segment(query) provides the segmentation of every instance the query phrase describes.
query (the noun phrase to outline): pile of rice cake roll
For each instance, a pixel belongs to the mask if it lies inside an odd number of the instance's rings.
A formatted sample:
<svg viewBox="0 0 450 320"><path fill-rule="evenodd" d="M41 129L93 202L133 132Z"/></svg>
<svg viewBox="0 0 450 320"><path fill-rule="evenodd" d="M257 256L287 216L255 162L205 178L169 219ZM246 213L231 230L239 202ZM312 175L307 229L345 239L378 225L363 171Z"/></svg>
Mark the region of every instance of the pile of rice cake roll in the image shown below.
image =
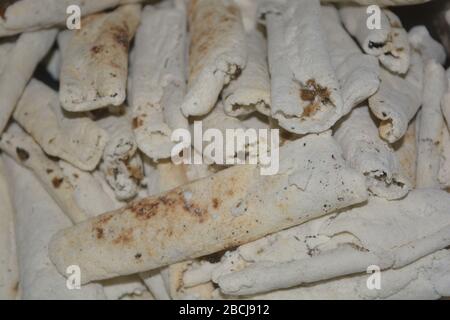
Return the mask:
<svg viewBox="0 0 450 320"><path fill-rule="evenodd" d="M0 5L0 299L437 299L450 296L450 69L445 69L449 51L448 30L438 35L420 24L406 30L395 11L397 5L426 6L426 0L175 0L155 1L131 0L15 0ZM193 131L194 121L202 121L203 129L276 129L280 130L279 171L272 175L261 175L260 164L226 165L214 158L201 164L174 164L170 155L176 144L171 137L178 128ZM67 6L78 5L82 14L79 31L66 28ZM79 267L81 290L70 290L66 280L73 266ZM378 5L380 28L368 28L368 5ZM381 285L375 289L367 285L373 265L380 269ZM450 29L450 5L443 3L438 13ZM202 149L192 145L189 151L202 157Z"/></svg>

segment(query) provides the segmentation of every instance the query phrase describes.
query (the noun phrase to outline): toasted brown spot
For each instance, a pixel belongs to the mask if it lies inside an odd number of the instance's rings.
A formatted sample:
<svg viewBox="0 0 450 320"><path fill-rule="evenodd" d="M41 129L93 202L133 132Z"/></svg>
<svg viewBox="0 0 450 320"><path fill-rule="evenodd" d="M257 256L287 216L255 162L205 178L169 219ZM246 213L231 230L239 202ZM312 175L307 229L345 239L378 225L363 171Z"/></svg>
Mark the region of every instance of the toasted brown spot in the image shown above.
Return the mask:
<svg viewBox="0 0 450 320"><path fill-rule="evenodd" d="M157 214L158 208L160 204L161 203L157 200L153 200L144 199L130 204L128 208L128 209L132 211L138 219L147 220Z"/></svg>
<svg viewBox="0 0 450 320"><path fill-rule="evenodd" d="M19 147L16 148L16 153L18 157L21 161L25 161L29 159L30 155L29 154L26 150Z"/></svg>
<svg viewBox="0 0 450 320"><path fill-rule="evenodd" d="M104 214L98 217L98 220L96 221L96 225L103 225L107 223L113 216L114 215L110 213L108 214Z"/></svg>
<svg viewBox="0 0 450 320"><path fill-rule="evenodd" d="M307 101L311 103L308 106L304 108L303 112L302 117L310 117L314 115L319 111L322 104L332 104L330 98L331 93L328 88L322 87L319 83L318 85L314 79L309 79L305 85L301 85L300 93L300 97L302 101Z"/></svg>
<svg viewBox="0 0 450 320"><path fill-rule="evenodd" d="M64 178L54 177L52 180L52 185L53 183L54 188L59 188L64 180Z"/></svg>
<svg viewBox="0 0 450 320"><path fill-rule="evenodd" d="M113 27L111 31L113 32L113 37L116 42L122 47L127 50L128 50L129 44L129 35L128 28L126 25L123 27Z"/></svg>
<svg viewBox="0 0 450 320"><path fill-rule="evenodd" d="M79 175L75 173L73 175L74 178L78 179L79 177Z"/></svg>
<svg viewBox="0 0 450 320"><path fill-rule="evenodd" d="M200 222L200 223L204 222L207 216L208 212L197 205L193 203L184 202L183 209L196 217L198 217Z"/></svg>
<svg viewBox="0 0 450 320"><path fill-rule="evenodd" d="M132 119L132 125L133 129L136 129L142 126L143 124L143 120L138 117L136 117Z"/></svg>
<svg viewBox="0 0 450 320"><path fill-rule="evenodd" d="M316 96L312 90L302 89L301 90L301 99L304 101L314 101Z"/></svg>
<svg viewBox="0 0 450 320"><path fill-rule="evenodd" d="M98 217L98 220L93 224L93 228L92 229L97 239L102 239L104 236L104 230L103 226L113 217L113 214L109 213L108 214L104 214Z"/></svg>
<svg viewBox="0 0 450 320"><path fill-rule="evenodd" d="M166 195L158 198L159 201L166 206L170 206L168 207L175 205L177 201L173 198Z"/></svg>
<svg viewBox="0 0 450 320"><path fill-rule="evenodd" d="M131 166L127 166L127 168L129 171L132 179L133 179L138 182L140 182L144 177L142 170L140 167Z"/></svg>
<svg viewBox="0 0 450 320"><path fill-rule="evenodd" d="M127 228L119 234L119 236L112 241L115 244L125 244L129 243L134 240L133 235L133 229L131 228Z"/></svg>
<svg viewBox="0 0 450 320"><path fill-rule="evenodd" d="M219 200L217 198L213 198L212 203L213 201L213 208L216 209L219 207Z"/></svg>
<svg viewBox="0 0 450 320"><path fill-rule="evenodd" d="M103 238L104 234L104 232L103 228L97 227L95 229L97 239L99 239Z"/></svg>
<svg viewBox="0 0 450 320"><path fill-rule="evenodd" d="M231 74L229 71L228 74L229 75L231 80L236 80L241 75L242 71L242 69L237 65L233 66L235 67L235 71Z"/></svg>
<svg viewBox="0 0 450 320"><path fill-rule="evenodd" d="M223 35L233 28L236 23L239 23L239 10L237 6L233 5L227 5L224 3L220 5L222 8L218 9L206 4L207 1L198 2L196 1L190 1L188 11L191 40L189 50L190 62L191 70L189 78L194 79L202 68L205 60L210 53L212 48L217 47L223 39Z"/></svg>
<svg viewBox="0 0 450 320"><path fill-rule="evenodd" d="M160 212L166 213L167 214L181 209L199 218L200 222L204 222L207 216L207 211L201 208L196 204L188 202L184 197L182 192L173 191L157 198L151 198L143 199L130 203L126 209L134 213L137 219L144 220L148 220Z"/></svg>
<svg viewBox="0 0 450 320"><path fill-rule="evenodd" d="M134 259L139 259L143 256L142 255L141 253L137 253L137 255L136 253L134 257L136 258Z"/></svg>
<svg viewBox="0 0 450 320"><path fill-rule="evenodd" d="M48 174L50 174L54 171L51 169L47 169L46 172Z"/></svg>
<svg viewBox="0 0 450 320"><path fill-rule="evenodd" d="M317 103L314 103L310 104L305 108L303 112L302 117L310 117L316 114L320 109L320 105Z"/></svg>
<svg viewBox="0 0 450 320"><path fill-rule="evenodd" d="M97 46L93 46L91 49L91 51L93 54L97 54L103 50L104 46L102 45L95 45Z"/></svg>

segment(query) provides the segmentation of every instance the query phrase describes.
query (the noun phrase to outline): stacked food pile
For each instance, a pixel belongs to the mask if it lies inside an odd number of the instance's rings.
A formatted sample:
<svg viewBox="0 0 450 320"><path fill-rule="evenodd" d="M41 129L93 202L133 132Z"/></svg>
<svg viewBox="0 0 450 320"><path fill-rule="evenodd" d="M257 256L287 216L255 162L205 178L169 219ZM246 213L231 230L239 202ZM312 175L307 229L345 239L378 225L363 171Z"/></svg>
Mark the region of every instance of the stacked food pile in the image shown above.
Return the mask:
<svg viewBox="0 0 450 320"><path fill-rule="evenodd" d="M363 299L438 298L450 296L450 148L450 70L446 70L450 6L442 1L438 12L445 26L434 39L422 24L406 30L390 5L420 5L427 0L189 0L144 1L136 0L19 0L0 3L0 256L0 299ZM276 172L260 174L265 164L230 164L219 156L206 157L206 141L185 145L181 152L204 160L174 164L175 132L194 131L197 122L226 136L227 129L280 130L280 140L249 142L244 148L279 152Z"/></svg>

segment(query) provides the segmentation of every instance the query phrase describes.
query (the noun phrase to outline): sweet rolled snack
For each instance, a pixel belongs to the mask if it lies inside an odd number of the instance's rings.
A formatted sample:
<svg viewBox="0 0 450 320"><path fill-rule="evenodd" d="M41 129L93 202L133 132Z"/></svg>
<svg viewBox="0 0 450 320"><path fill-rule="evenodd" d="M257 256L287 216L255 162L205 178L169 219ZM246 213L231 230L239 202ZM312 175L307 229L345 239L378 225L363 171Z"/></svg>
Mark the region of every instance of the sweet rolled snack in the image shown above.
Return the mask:
<svg viewBox="0 0 450 320"><path fill-rule="evenodd" d="M62 159L83 170L94 170L100 161L108 139L107 133L91 120L88 118L66 112L60 107L58 94L50 88L38 80L32 79L26 88L21 98L18 103L13 116L15 121L19 123L36 141L48 155Z"/></svg>
<svg viewBox="0 0 450 320"><path fill-rule="evenodd" d="M215 105L221 91L230 81L238 77L246 65L247 59L247 53L245 33L239 8L232 0L190 0L188 8L188 22L190 34L189 55L189 67L188 90L181 107L184 116L199 116L207 114Z"/></svg>
<svg viewBox="0 0 450 320"><path fill-rule="evenodd" d="M185 184L190 180L195 180L203 177L203 170L191 170L189 176L186 171L187 167L198 169L204 165L175 165L168 161L162 161L157 164L153 163L144 157L145 171L147 182L147 191L149 196L154 196L178 186ZM170 266L141 273L139 275L156 300L180 299L190 292L194 291L194 296L189 297L198 297L200 288L200 293L207 292L204 287L191 290L187 290L180 282L181 274L185 268L185 263L181 262Z"/></svg>
<svg viewBox="0 0 450 320"><path fill-rule="evenodd" d="M164 272L167 272L167 279L169 287L170 296L174 299L195 299L197 300L212 299L214 288L212 281L193 286L188 286L185 284L183 276L184 272L193 261L192 260L178 263L169 266L161 272L164 277ZM165 191L198 179L202 178L201 174L193 175L195 176L188 177L186 171L188 166L184 165L180 165L176 166L172 164L162 164L157 166L160 172L160 177L162 178L161 191Z"/></svg>
<svg viewBox="0 0 450 320"><path fill-rule="evenodd" d="M104 190L100 182L89 172L83 171L75 167L69 163L60 159L59 164L63 175L73 187L73 196L77 204L86 215L83 220L88 217L93 217L106 211L113 210L121 206L119 203L112 201L108 194Z"/></svg>
<svg viewBox="0 0 450 320"><path fill-rule="evenodd" d="M263 35L257 30L253 30L246 34L248 59L246 67L241 74L236 80L232 80L228 86L222 91L222 97L225 113L231 116L241 116L249 114L256 110L261 113L266 115L270 115L270 80L267 59L267 45Z"/></svg>
<svg viewBox="0 0 450 320"><path fill-rule="evenodd" d="M439 187L438 175L439 175L440 158L439 141L445 124L441 109L441 101L448 87L448 81L446 77L444 68L439 64L433 60L429 60L425 67L423 98L423 105L420 114L418 126L417 158L416 187L420 188L433 187Z"/></svg>
<svg viewBox="0 0 450 320"><path fill-rule="evenodd" d="M230 254L212 273L213 280L218 283L222 292L232 295L248 295L322 281L346 275L364 272L369 265L376 265L383 269L400 269L421 258L447 247L450 242L448 234L450 226L449 211L450 199L444 191L424 189L412 191L405 199L397 201L388 201L376 197L370 198L367 205L357 207L345 212L316 220L245 245ZM446 291L450 289L448 282Z"/></svg>
<svg viewBox="0 0 450 320"><path fill-rule="evenodd" d="M121 5L125 4L142 2L142 0L98 0L94 1L72 0L22 0L20 1L14 0L12 1L5 1L0 6L0 36L6 36L28 31L43 29L56 25L60 25L66 22L68 16L66 13L68 7L75 5L80 8L80 12L83 16L88 15Z"/></svg>
<svg viewBox="0 0 450 320"><path fill-rule="evenodd" d="M332 66L329 50L327 50L326 36L320 18L320 4L318 0L308 1L287 1L280 3L272 3L261 9L265 16L268 39L268 46L269 68L271 76L271 116L278 121L280 126L290 132L301 134L322 132L330 128L344 113L344 106L339 83Z"/></svg>
<svg viewBox="0 0 450 320"><path fill-rule="evenodd" d="M140 274L156 299L160 300L175 299L211 299L213 290L214 290L212 283L204 284L197 286L185 287L183 280L183 275L191 261L187 261L174 264L164 268L151 271ZM157 164L158 177L159 187L158 185L159 193L164 192L187 183L189 180L186 173L186 165L175 165L170 162L166 161ZM191 177L193 181L196 178Z"/></svg>
<svg viewBox="0 0 450 320"><path fill-rule="evenodd" d="M344 115L351 111L355 106L364 101L376 93L380 85L380 69L378 61L375 57L362 53L361 50L351 37L345 30L342 25L337 9L332 6L321 6L321 14L322 24L327 37L327 42L330 53L331 62L340 85L344 107L343 113Z"/></svg>
<svg viewBox="0 0 450 320"><path fill-rule="evenodd" d="M185 10L182 6L178 5L172 8L155 8L147 5L142 12L142 20L136 35L136 44L131 61L131 74L129 82L129 98L133 116L133 129L139 149L150 158L156 160L170 158L174 143L171 139L172 131L181 128L188 129L188 121L183 115L180 108L186 89L185 61L186 23ZM157 34L154 29L158 29Z"/></svg>
<svg viewBox="0 0 450 320"><path fill-rule="evenodd" d="M8 171L8 181L11 187L13 204L15 209L17 249L20 275L19 289L22 299L29 300L55 299L59 300L70 299L79 299L96 300L105 298L102 288L99 284L90 284L82 286L80 290L69 290L66 285L66 279L58 273L53 264L48 259L48 247L49 239L54 233L63 228L70 226L70 221L52 199L33 175L26 169L20 166L8 157L3 157Z"/></svg>
<svg viewBox="0 0 450 320"><path fill-rule="evenodd" d="M412 190L409 195L401 200L392 202L377 198L372 199L375 204L372 208L370 204L367 208L355 208L346 215L339 216L323 229L325 234L334 235L348 231L354 233L364 246L370 246L369 242L373 244L375 252L386 250L390 245L396 248L387 254L389 261L393 256L393 269L400 268L426 255L447 247L450 239L448 235L449 222L449 199L446 192L434 189ZM373 222L388 221L389 227L383 226L381 222L377 227L371 226L363 226L366 217L370 217ZM394 231L400 227L401 230L410 230L406 233ZM365 236L361 234L358 228L364 229ZM382 240L376 235L383 232ZM352 224L355 229L345 227ZM400 222L391 224L395 220ZM354 214L359 217L355 218Z"/></svg>
<svg viewBox="0 0 450 320"><path fill-rule="evenodd" d="M446 70L446 75L448 83L448 88L446 92L442 98L441 103L441 107L443 115L446 121L447 128L449 128L450 130L450 68Z"/></svg>
<svg viewBox="0 0 450 320"><path fill-rule="evenodd" d="M408 193L411 188L411 182L402 174L399 160L391 147L379 137L377 129L371 118L368 108L364 106L353 110L351 114L340 123L337 128L335 133L335 137L343 149L345 158L350 166L362 173L366 178L367 186L371 193L390 200L403 198Z"/></svg>
<svg viewBox="0 0 450 320"><path fill-rule="evenodd" d="M79 222L89 217L93 217L108 211L120 208L123 204L119 202L105 190L103 186L91 173L83 171L63 161L58 161L65 179L73 186L73 197L76 203L85 214L81 217ZM146 290L143 284L135 274L130 276L118 277L101 282L106 299L111 300L123 299L124 297L137 295L140 296Z"/></svg>
<svg viewBox="0 0 450 320"><path fill-rule="evenodd" d="M129 45L139 23L141 9L139 5L125 5L109 13L101 13L89 16L82 20L84 27L74 32L67 44L67 48L63 52L60 85L60 99L62 107L68 111L76 112L93 110L106 107L110 105L119 106L126 100L126 86L128 71L128 53Z"/></svg>
<svg viewBox="0 0 450 320"><path fill-rule="evenodd" d="M65 177L62 171L56 162L47 157L42 150L39 145L16 124L14 122L3 135L0 140L0 149L6 153L18 163L31 170L38 180L65 214L75 223L84 220L86 213L79 208L75 201L73 191L73 187Z"/></svg>
<svg viewBox="0 0 450 320"><path fill-rule="evenodd" d="M148 196L153 196L184 184L188 182L184 165L175 165L168 161L164 161L154 165L154 174L152 177L156 184L155 188L148 188ZM170 270L171 266L164 268L141 273L140 276L153 295L158 300L170 300L172 296L171 292L172 288L170 279L174 277L170 275Z"/></svg>
<svg viewBox="0 0 450 320"><path fill-rule="evenodd" d="M9 52L8 57L0 75L0 96L2 97L0 103L0 135L4 130L28 82L32 77L34 71L39 62L49 51L56 37L57 30L53 29L27 33L22 34L15 43L14 47Z"/></svg>
<svg viewBox="0 0 450 320"><path fill-rule="evenodd" d="M108 133L108 139L99 168L108 183L114 191L116 199L120 201L126 201L135 197L138 193L140 189L141 183L144 177L142 160L138 151L138 147L132 127L132 121L128 107L124 106L116 109L111 108L108 115L97 120L96 123Z"/></svg>
<svg viewBox="0 0 450 320"><path fill-rule="evenodd" d="M82 283L158 268L162 266L216 252L226 248L250 241L265 235L365 200L367 196L363 177L345 165L340 149L328 132L321 135L311 135L284 146L280 151L280 169L278 174L273 176L259 176L258 166L245 165L233 167L162 194L133 202L120 210L102 215L56 234L50 245L50 257L61 272L69 264L77 263L83 271ZM231 186L220 181L232 182Z"/></svg>
<svg viewBox="0 0 450 320"><path fill-rule="evenodd" d="M367 286L368 275L358 275L346 277L315 283L309 286L300 286L282 290L278 290L243 298L268 300L273 299L295 299L356 300L363 300L380 299L397 300L438 299L449 295L448 279L449 275L446 267L449 263L450 253L448 250L440 250L402 268L385 270L382 274L382 284L379 290L370 290ZM218 296L223 299L223 294Z"/></svg>
<svg viewBox="0 0 450 320"><path fill-rule="evenodd" d="M381 28L368 29L367 25L367 21L369 17L364 6L347 5L340 8L340 14L345 27L350 34L355 37L365 53L378 57L381 64L387 69L392 72L400 74L405 74L408 70L410 66L410 46L408 42L408 35L406 31L403 27L398 17L392 12L386 9L381 10Z"/></svg>
<svg viewBox="0 0 450 320"><path fill-rule="evenodd" d="M380 87L376 93L368 99L370 111L381 121L379 125L379 133L382 138L390 143L394 143L403 137L406 132L409 123L413 118L422 104L423 98L422 94L423 86L423 72L424 65L422 57L418 53L413 52L411 58L411 66L406 76L402 77L394 74L382 68L380 74L381 81Z"/></svg>

